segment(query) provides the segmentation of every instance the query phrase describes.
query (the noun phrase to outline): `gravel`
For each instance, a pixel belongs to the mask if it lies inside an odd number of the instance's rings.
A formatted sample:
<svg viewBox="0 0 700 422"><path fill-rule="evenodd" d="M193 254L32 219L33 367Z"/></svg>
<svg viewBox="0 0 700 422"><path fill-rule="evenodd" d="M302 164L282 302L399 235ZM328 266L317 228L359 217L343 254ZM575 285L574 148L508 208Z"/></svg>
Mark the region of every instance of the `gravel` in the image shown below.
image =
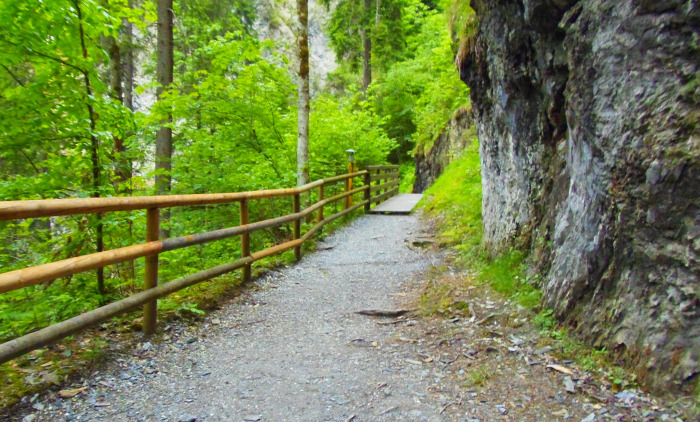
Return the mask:
<svg viewBox="0 0 700 422"><path fill-rule="evenodd" d="M300 263L261 277L237 299L207 316L206 321L195 327L169 326L164 340L141 343L130 355L116 361L113 370L93 374L92 378L69 388L90 387L72 399L41 398L43 408L23 416L31 420L192 421L429 421L450 420L440 413L448 402L446 397L426 392L436 376L423 368L409 344L392 341L398 326L377 324L380 319L354 314L363 309L395 309L405 286L420 278L439 258L431 252L411 246L410 237L426 235L417 216L368 215L360 218L326 238L317 252L304 257Z"/></svg>

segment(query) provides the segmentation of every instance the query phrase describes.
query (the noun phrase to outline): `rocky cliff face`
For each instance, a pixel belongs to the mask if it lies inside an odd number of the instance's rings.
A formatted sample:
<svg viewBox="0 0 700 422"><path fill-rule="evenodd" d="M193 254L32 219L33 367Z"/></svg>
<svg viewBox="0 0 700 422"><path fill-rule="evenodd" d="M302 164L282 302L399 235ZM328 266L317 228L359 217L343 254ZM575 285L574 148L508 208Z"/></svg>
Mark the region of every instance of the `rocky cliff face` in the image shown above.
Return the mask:
<svg viewBox="0 0 700 422"><path fill-rule="evenodd" d="M480 140L483 186L484 242L494 252L514 243L532 250L533 263L543 276L542 286L545 302L583 338L617 352L637 367L638 373L660 389L672 384L689 389L700 370L700 189L700 6L692 0L614 0L471 0L479 20L479 31L466 55L458 58L462 80L470 86L474 115Z"/></svg>
<svg viewBox="0 0 700 422"><path fill-rule="evenodd" d="M454 159L458 157L460 153L476 135L473 124L471 110L460 108L455 113L446 126L442 133L435 139L434 143L428 151L423 148L419 148L415 154L415 180L413 188L413 192L420 193L432 185L435 180Z"/></svg>

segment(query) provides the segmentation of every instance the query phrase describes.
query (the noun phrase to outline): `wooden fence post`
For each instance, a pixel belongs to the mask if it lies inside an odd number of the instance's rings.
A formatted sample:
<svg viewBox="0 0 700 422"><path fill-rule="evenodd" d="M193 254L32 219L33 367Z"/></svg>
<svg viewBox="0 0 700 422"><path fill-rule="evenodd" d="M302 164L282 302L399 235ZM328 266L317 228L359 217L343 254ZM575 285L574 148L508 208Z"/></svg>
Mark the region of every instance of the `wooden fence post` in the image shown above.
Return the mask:
<svg viewBox="0 0 700 422"><path fill-rule="evenodd" d="M324 207L322 206L318 209L317 223L320 223L324 218ZM325 191L324 186L326 185L322 184L319 187L319 194L318 198L319 202L323 200L324 200Z"/></svg>
<svg viewBox="0 0 700 422"><path fill-rule="evenodd" d="M300 229L301 219L296 219L293 223L293 239L296 240L300 238ZM294 197L293 204L293 213L300 213L300 193L295 193L293 199ZM296 261L299 261L301 258L301 245L294 247L294 253Z"/></svg>
<svg viewBox="0 0 700 422"><path fill-rule="evenodd" d="M145 257L145 274L144 291L158 286L158 262L159 254ZM154 301L144 304L142 330L147 335L151 335L155 333L157 320L157 300L152 300ZM158 208L151 208L147 210L147 217L146 240L148 242L159 240L159 236L160 216Z"/></svg>
<svg viewBox="0 0 700 422"><path fill-rule="evenodd" d="M239 202L240 208L240 225L245 225L249 224L249 218L248 203L247 199L243 199ZM244 258L250 256L250 233L245 233L241 235L241 257ZM249 282L251 278L251 264L247 264L242 269L242 276L243 282Z"/></svg>
<svg viewBox="0 0 700 422"><path fill-rule="evenodd" d="M371 175L369 171L364 175L364 184L367 188L364 192L364 200L368 202L364 205L364 212L367 213L370 211L371 201Z"/></svg>
<svg viewBox="0 0 700 422"><path fill-rule="evenodd" d="M349 179L345 179L344 182L345 192L348 192L350 189L350 184ZM347 198L344 198L344 209L346 209L350 207L350 202L349 197L345 197Z"/></svg>

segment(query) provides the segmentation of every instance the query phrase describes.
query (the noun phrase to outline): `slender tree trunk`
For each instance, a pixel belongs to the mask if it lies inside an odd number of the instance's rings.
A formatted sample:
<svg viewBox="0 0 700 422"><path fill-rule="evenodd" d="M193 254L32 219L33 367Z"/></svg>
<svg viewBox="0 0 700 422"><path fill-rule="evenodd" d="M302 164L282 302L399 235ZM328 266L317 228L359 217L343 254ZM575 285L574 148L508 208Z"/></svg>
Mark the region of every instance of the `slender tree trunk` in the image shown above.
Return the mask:
<svg viewBox="0 0 700 422"><path fill-rule="evenodd" d="M297 184L300 186L309 182L309 119L310 109L309 78L309 54L308 31L308 0L297 0L298 17L300 26L300 33L298 38L299 64L298 103L298 131L297 154Z"/></svg>
<svg viewBox="0 0 700 422"><path fill-rule="evenodd" d="M173 64L174 60L173 41L173 0L158 0L157 5L158 24L157 28L157 81L160 86L157 91L157 95L160 100L163 91L173 82ZM156 194L161 195L169 194L171 188L171 163L173 146L172 141L172 128L164 126L172 121L172 114L168 113L167 117L161 121L161 126L156 135L155 162L156 174L155 178ZM171 230L167 227L170 217L170 211L167 207L161 211L161 238L168 238Z"/></svg>
<svg viewBox="0 0 700 422"><path fill-rule="evenodd" d="M92 104L90 103L93 92L89 72L86 70L82 70L85 82L86 96L86 104L90 125L90 129L92 177L92 197L100 197L101 177L101 171L99 157L99 141L95 135L96 131L96 115ZM88 52L86 47L82 16L82 11L78 0L72 0L78 16L79 32L80 39L83 58L88 59ZM101 253L104 249L102 214L97 213L96 216L97 220L96 229L96 251ZM104 268L97 268L97 288L100 295L105 295L104 272Z"/></svg>
<svg viewBox="0 0 700 422"><path fill-rule="evenodd" d="M134 88L134 79L135 75L133 47L133 24L125 18L123 21L125 35L124 40L126 46L123 57L124 62L123 67L123 74L124 86L123 90L124 106L133 112L134 110L133 96Z"/></svg>
<svg viewBox="0 0 700 422"><path fill-rule="evenodd" d="M110 38L109 42L110 70L110 88L112 98L122 104L124 104L124 98L122 85L123 77L123 69L121 49L117 38ZM124 142L124 138L115 134L113 148L116 167L116 177L114 181L115 190L118 192L128 190L126 185L130 178L131 174L130 167L126 155L126 148Z"/></svg>
<svg viewBox="0 0 700 422"><path fill-rule="evenodd" d="M113 97L133 113L133 87L134 73L133 50L133 29L132 24L126 17L123 21L123 36L121 46L117 42L116 38L110 49L111 73L110 83ZM114 151L117 158L115 187L117 192L122 192L127 195L131 195L133 191L131 184L132 172L132 164L122 138L114 137ZM134 260L126 261L123 277L129 280L133 280L135 276L135 269ZM130 243L133 243L133 220L127 219L127 235Z"/></svg>
<svg viewBox="0 0 700 422"><path fill-rule="evenodd" d="M364 0L364 8L363 12L364 14L363 25L361 31L361 37L363 45L363 91L366 91L372 80L371 69L371 32L369 16L371 8L371 0Z"/></svg>
<svg viewBox="0 0 700 422"><path fill-rule="evenodd" d="M381 0L376 0L375 15L375 27L377 27L379 25L380 21L380 10Z"/></svg>

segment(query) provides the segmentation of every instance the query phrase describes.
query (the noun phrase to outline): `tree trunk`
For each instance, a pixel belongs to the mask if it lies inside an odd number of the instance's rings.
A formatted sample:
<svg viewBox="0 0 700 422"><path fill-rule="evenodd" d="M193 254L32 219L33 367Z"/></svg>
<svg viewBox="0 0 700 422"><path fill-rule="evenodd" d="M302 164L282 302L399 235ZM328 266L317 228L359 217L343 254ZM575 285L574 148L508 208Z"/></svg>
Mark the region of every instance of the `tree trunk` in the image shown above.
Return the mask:
<svg viewBox="0 0 700 422"><path fill-rule="evenodd" d="M96 130L96 123L97 117L93 107L90 101L93 93L89 71L83 69L82 71L85 83L86 95L86 104L90 125L91 156L92 174L92 191L91 196L96 198L100 197L101 177L101 168L99 158L99 139L95 136ZM78 17L79 33L83 58L88 59L88 54L85 39L82 16L82 10L78 0L74 0L73 3ZM96 252L102 252L104 247L102 213L96 214ZM104 268L99 268L96 270L97 280L97 289L99 294L102 295L106 294L104 280Z"/></svg>
<svg viewBox="0 0 700 422"><path fill-rule="evenodd" d="M173 0L158 0L157 5L158 24L157 29L157 81L159 85L156 93L159 100L163 92L173 82ZM168 112L168 116L161 121L161 126L156 135L155 162L156 174L155 179L156 195L162 195L169 194L171 189L172 129L164 125L172 123L172 114ZM168 226L170 215L169 208L161 210L161 229L160 234L161 238L168 238L170 233Z"/></svg>
<svg viewBox="0 0 700 422"><path fill-rule="evenodd" d="M113 96L133 113L134 62L133 53L133 25L128 19L123 18L123 41L120 46L115 38L113 47L116 51L110 49L111 71L111 84ZM116 191L129 195L133 193L131 177L133 168L131 161L127 154L123 139L115 137L114 147L116 159L116 178L115 185ZM125 279L134 280L135 276L135 269L134 260L124 263L125 270L121 274ZM129 218L126 223L129 243L133 245L133 221ZM131 2L128 7L132 7Z"/></svg>
<svg viewBox="0 0 700 422"><path fill-rule="evenodd" d="M110 89L112 98L122 104L124 104L124 98L122 85L123 75L123 70L121 48L116 38L110 38L109 42L110 70ZM116 178L114 181L115 190L119 192L126 189L126 184L129 180L131 173L129 164L126 158L126 148L124 144L124 140L121 136L115 135L113 139L114 143L113 148L115 163L115 167Z"/></svg>
<svg viewBox="0 0 700 422"><path fill-rule="evenodd" d="M298 187L309 182L309 116L310 112L309 75L309 54L308 31L308 0L297 0L298 17L300 26L300 33L298 38L299 60L298 105L298 131L297 154L297 181Z"/></svg>
<svg viewBox="0 0 700 422"><path fill-rule="evenodd" d="M375 27L377 27L379 25L380 21L380 10L381 0L376 0L375 17Z"/></svg>
<svg viewBox="0 0 700 422"><path fill-rule="evenodd" d="M370 34L371 30L369 22L369 16L371 8L371 0L364 0L364 6L363 15L364 13L363 25L361 31L361 35L363 46L363 90L365 93L371 82L372 77L371 74L371 38Z"/></svg>
<svg viewBox="0 0 700 422"><path fill-rule="evenodd" d="M126 46L124 53L123 76L124 85L123 90L124 106L133 112L134 110L133 98L135 70L134 68L133 25L127 18L123 20L125 34L124 43Z"/></svg>

